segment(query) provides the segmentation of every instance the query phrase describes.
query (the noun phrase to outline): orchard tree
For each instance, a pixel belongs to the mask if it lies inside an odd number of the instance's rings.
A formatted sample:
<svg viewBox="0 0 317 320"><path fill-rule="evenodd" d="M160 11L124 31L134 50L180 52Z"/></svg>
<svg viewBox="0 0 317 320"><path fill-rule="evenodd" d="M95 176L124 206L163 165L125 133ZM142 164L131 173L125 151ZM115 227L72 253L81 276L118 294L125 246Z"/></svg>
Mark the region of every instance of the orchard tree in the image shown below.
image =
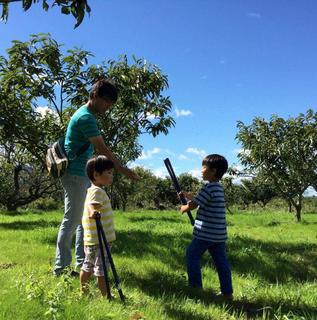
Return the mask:
<svg viewBox="0 0 317 320"><path fill-rule="evenodd" d="M43 170L37 163L32 161L32 157L22 146L6 144L2 148L0 154L0 203L9 211L16 211L18 207L25 205L41 197L47 197L57 193L57 185L45 172L43 175Z"/></svg>
<svg viewBox="0 0 317 320"><path fill-rule="evenodd" d="M233 182L234 178L233 176L225 176L221 181L222 186L223 184L224 189L225 199L226 209L227 209L229 213L233 214L232 210L231 209L233 205L238 204L241 202L240 193L241 186Z"/></svg>
<svg viewBox="0 0 317 320"><path fill-rule="evenodd" d="M119 99L113 107L98 119L101 132L106 142L123 163L134 160L140 155L142 147L138 141L140 134L149 134L155 137L161 133L167 134L170 127L174 125L174 120L169 114L172 105L169 98L161 94L168 86L167 76L163 75L158 67L146 62L142 59L133 58L130 64L126 56L119 57L118 61L112 60L102 62L98 65L90 65L88 60L92 53L77 48L71 49L62 54L60 45L47 34L32 35L28 42L13 41L13 46L7 50L8 56L0 56L0 123L1 127L0 146L13 145L18 148L23 147L28 159L32 159L31 164L38 166L43 172L45 167L44 160L48 144L65 134L65 130L70 117L82 105L87 102L91 85L98 79L104 77L111 78L119 89Z"/></svg>
<svg viewBox="0 0 317 320"><path fill-rule="evenodd" d="M182 190L196 195L202 186L202 182L199 181L199 179L187 173L182 173L184 174L180 174L178 178L179 183Z"/></svg>
<svg viewBox="0 0 317 320"><path fill-rule="evenodd" d="M257 176L251 179L242 179L241 183L244 191L243 193L245 197L249 199L249 201L255 204L257 203L259 204L264 208L273 198L277 196L277 193L273 185L268 181L267 181L259 176Z"/></svg>
<svg viewBox="0 0 317 320"><path fill-rule="evenodd" d="M295 214L298 222L301 220L301 214L303 195L304 191L316 181L317 163L317 113L310 109L306 113L294 118L284 119L274 115L267 121L258 117L254 119L251 125L245 125L243 122L239 121L237 126L239 131L236 137L241 144L244 150L238 156L242 164L252 171L257 171L265 181L270 182L284 199L292 204L296 211Z"/></svg>
<svg viewBox="0 0 317 320"><path fill-rule="evenodd" d="M24 11L30 10L31 6L40 2L41 1L43 10L47 11L51 7L56 6L60 7L61 13L67 15L71 14L76 20L75 28L79 26L82 22L86 13L90 14L91 10L88 4L88 0L50 0L52 1L44 0L0 0L0 4L2 5L2 13L0 19L6 22L8 18L9 14L9 4L15 2L21 2Z"/></svg>
<svg viewBox="0 0 317 320"><path fill-rule="evenodd" d="M150 170L142 167L137 167L133 169L138 175L142 179L137 183L130 180L126 182L131 186L129 195L128 200L131 205L136 208L151 208L156 207L158 210L160 207L160 201L157 200L158 197L156 188L159 180L159 178L154 175Z"/></svg>

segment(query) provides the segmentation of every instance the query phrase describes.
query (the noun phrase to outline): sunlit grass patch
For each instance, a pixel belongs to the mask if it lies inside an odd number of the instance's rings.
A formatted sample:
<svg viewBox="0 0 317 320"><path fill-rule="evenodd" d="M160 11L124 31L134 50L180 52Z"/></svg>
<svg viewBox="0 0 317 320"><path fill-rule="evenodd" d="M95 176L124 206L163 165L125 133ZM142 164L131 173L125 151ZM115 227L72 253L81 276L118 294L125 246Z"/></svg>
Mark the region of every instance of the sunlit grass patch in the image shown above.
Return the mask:
<svg viewBox="0 0 317 320"><path fill-rule="evenodd" d="M317 229L317 214L307 214L303 216L304 223L295 223L292 215L285 213L239 213L228 216L229 232L228 253L232 268L235 300L230 303L219 300L215 295L219 290L218 276L207 253L203 258L202 267L204 291L194 291L188 288L185 261L185 250L191 239L192 229L186 217L174 211L115 212L115 221L117 237L113 250L113 255L127 300L125 306L121 303L113 286L112 291L116 296L112 303L101 297L94 280L90 282L90 294L86 297L81 296L79 288L79 279L65 277L55 278L51 273L54 259L56 238L62 216L60 212L13 215L0 215L0 246L1 250L0 263L0 319L149 319L154 320L177 319L181 320L192 319L317 319Z"/></svg>

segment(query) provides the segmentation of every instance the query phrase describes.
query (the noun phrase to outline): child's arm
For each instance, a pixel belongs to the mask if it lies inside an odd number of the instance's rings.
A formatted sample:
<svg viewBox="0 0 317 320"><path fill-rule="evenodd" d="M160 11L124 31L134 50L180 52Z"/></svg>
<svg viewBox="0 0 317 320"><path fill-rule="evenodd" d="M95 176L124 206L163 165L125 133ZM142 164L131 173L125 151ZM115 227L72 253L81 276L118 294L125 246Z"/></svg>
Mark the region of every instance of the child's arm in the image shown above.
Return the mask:
<svg viewBox="0 0 317 320"><path fill-rule="evenodd" d="M198 207L198 203L197 205L194 201L189 201L186 205L182 205L180 209L181 213L184 213L192 210L197 208Z"/></svg>
<svg viewBox="0 0 317 320"><path fill-rule="evenodd" d="M179 196L183 195L186 199L190 200L190 201L194 199L195 196L193 194L186 192L182 191L178 194Z"/></svg>

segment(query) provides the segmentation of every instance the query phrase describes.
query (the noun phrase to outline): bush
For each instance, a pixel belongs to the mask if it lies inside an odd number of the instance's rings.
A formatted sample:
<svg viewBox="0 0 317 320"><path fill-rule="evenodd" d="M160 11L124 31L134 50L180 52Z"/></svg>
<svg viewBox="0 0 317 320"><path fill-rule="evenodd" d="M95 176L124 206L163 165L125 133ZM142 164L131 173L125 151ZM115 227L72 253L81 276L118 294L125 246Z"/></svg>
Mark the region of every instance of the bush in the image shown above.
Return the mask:
<svg viewBox="0 0 317 320"><path fill-rule="evenodd" d="M58 201L51 198L40 198L31 203L28 207L28 208L33 209L45 211L56 210L61 208L62 207L62 203Z"/></svg>

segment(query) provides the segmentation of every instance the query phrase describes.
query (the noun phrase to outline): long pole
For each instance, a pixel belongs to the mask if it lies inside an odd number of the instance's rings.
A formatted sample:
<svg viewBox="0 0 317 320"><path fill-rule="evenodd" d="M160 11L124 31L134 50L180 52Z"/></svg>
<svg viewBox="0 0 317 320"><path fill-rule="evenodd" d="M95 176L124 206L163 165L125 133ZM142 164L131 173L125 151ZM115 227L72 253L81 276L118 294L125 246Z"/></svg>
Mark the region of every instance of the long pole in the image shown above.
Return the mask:
<svg viewBox="0 0 317 320"><path fill-rule="evenodd" d="M181 192L181 189L179 183L175 174L169 158L164 159L164 163L168 171L177 193ZM187 214L189 218L191 225L194 225L194 220L192 215L190 211L188 211ZM185 197L184 196L180 196L181 203L184 205L188 204L187 203L187 201Z"/></svg>
<svg viewBox="0 0 317 320"><path fill-rule="evenodd" d="M125 297L122 291L120 284L120 280L116 270L115 266L110 249L109 248L107 240L99 218L99 219L96 220L98 230L100 230L101 236L105 246L108 259L108 260L110 264L114 279L116 287L118 291L121 301L123 302L125 301Z"/></svg>
<svg viewBox="0 0 317 320"><path fill-rule="evenodd" d="M109 280L108 273L105 260L105 256L103 246L102 240L102 236L101 232L102 228L100 221L100 217L96 217L96 224L98 237L99 245L101 253L102 262L103 266L104 275L106 287L107 298L110 300L111 300L111 294Z"/></svg>

